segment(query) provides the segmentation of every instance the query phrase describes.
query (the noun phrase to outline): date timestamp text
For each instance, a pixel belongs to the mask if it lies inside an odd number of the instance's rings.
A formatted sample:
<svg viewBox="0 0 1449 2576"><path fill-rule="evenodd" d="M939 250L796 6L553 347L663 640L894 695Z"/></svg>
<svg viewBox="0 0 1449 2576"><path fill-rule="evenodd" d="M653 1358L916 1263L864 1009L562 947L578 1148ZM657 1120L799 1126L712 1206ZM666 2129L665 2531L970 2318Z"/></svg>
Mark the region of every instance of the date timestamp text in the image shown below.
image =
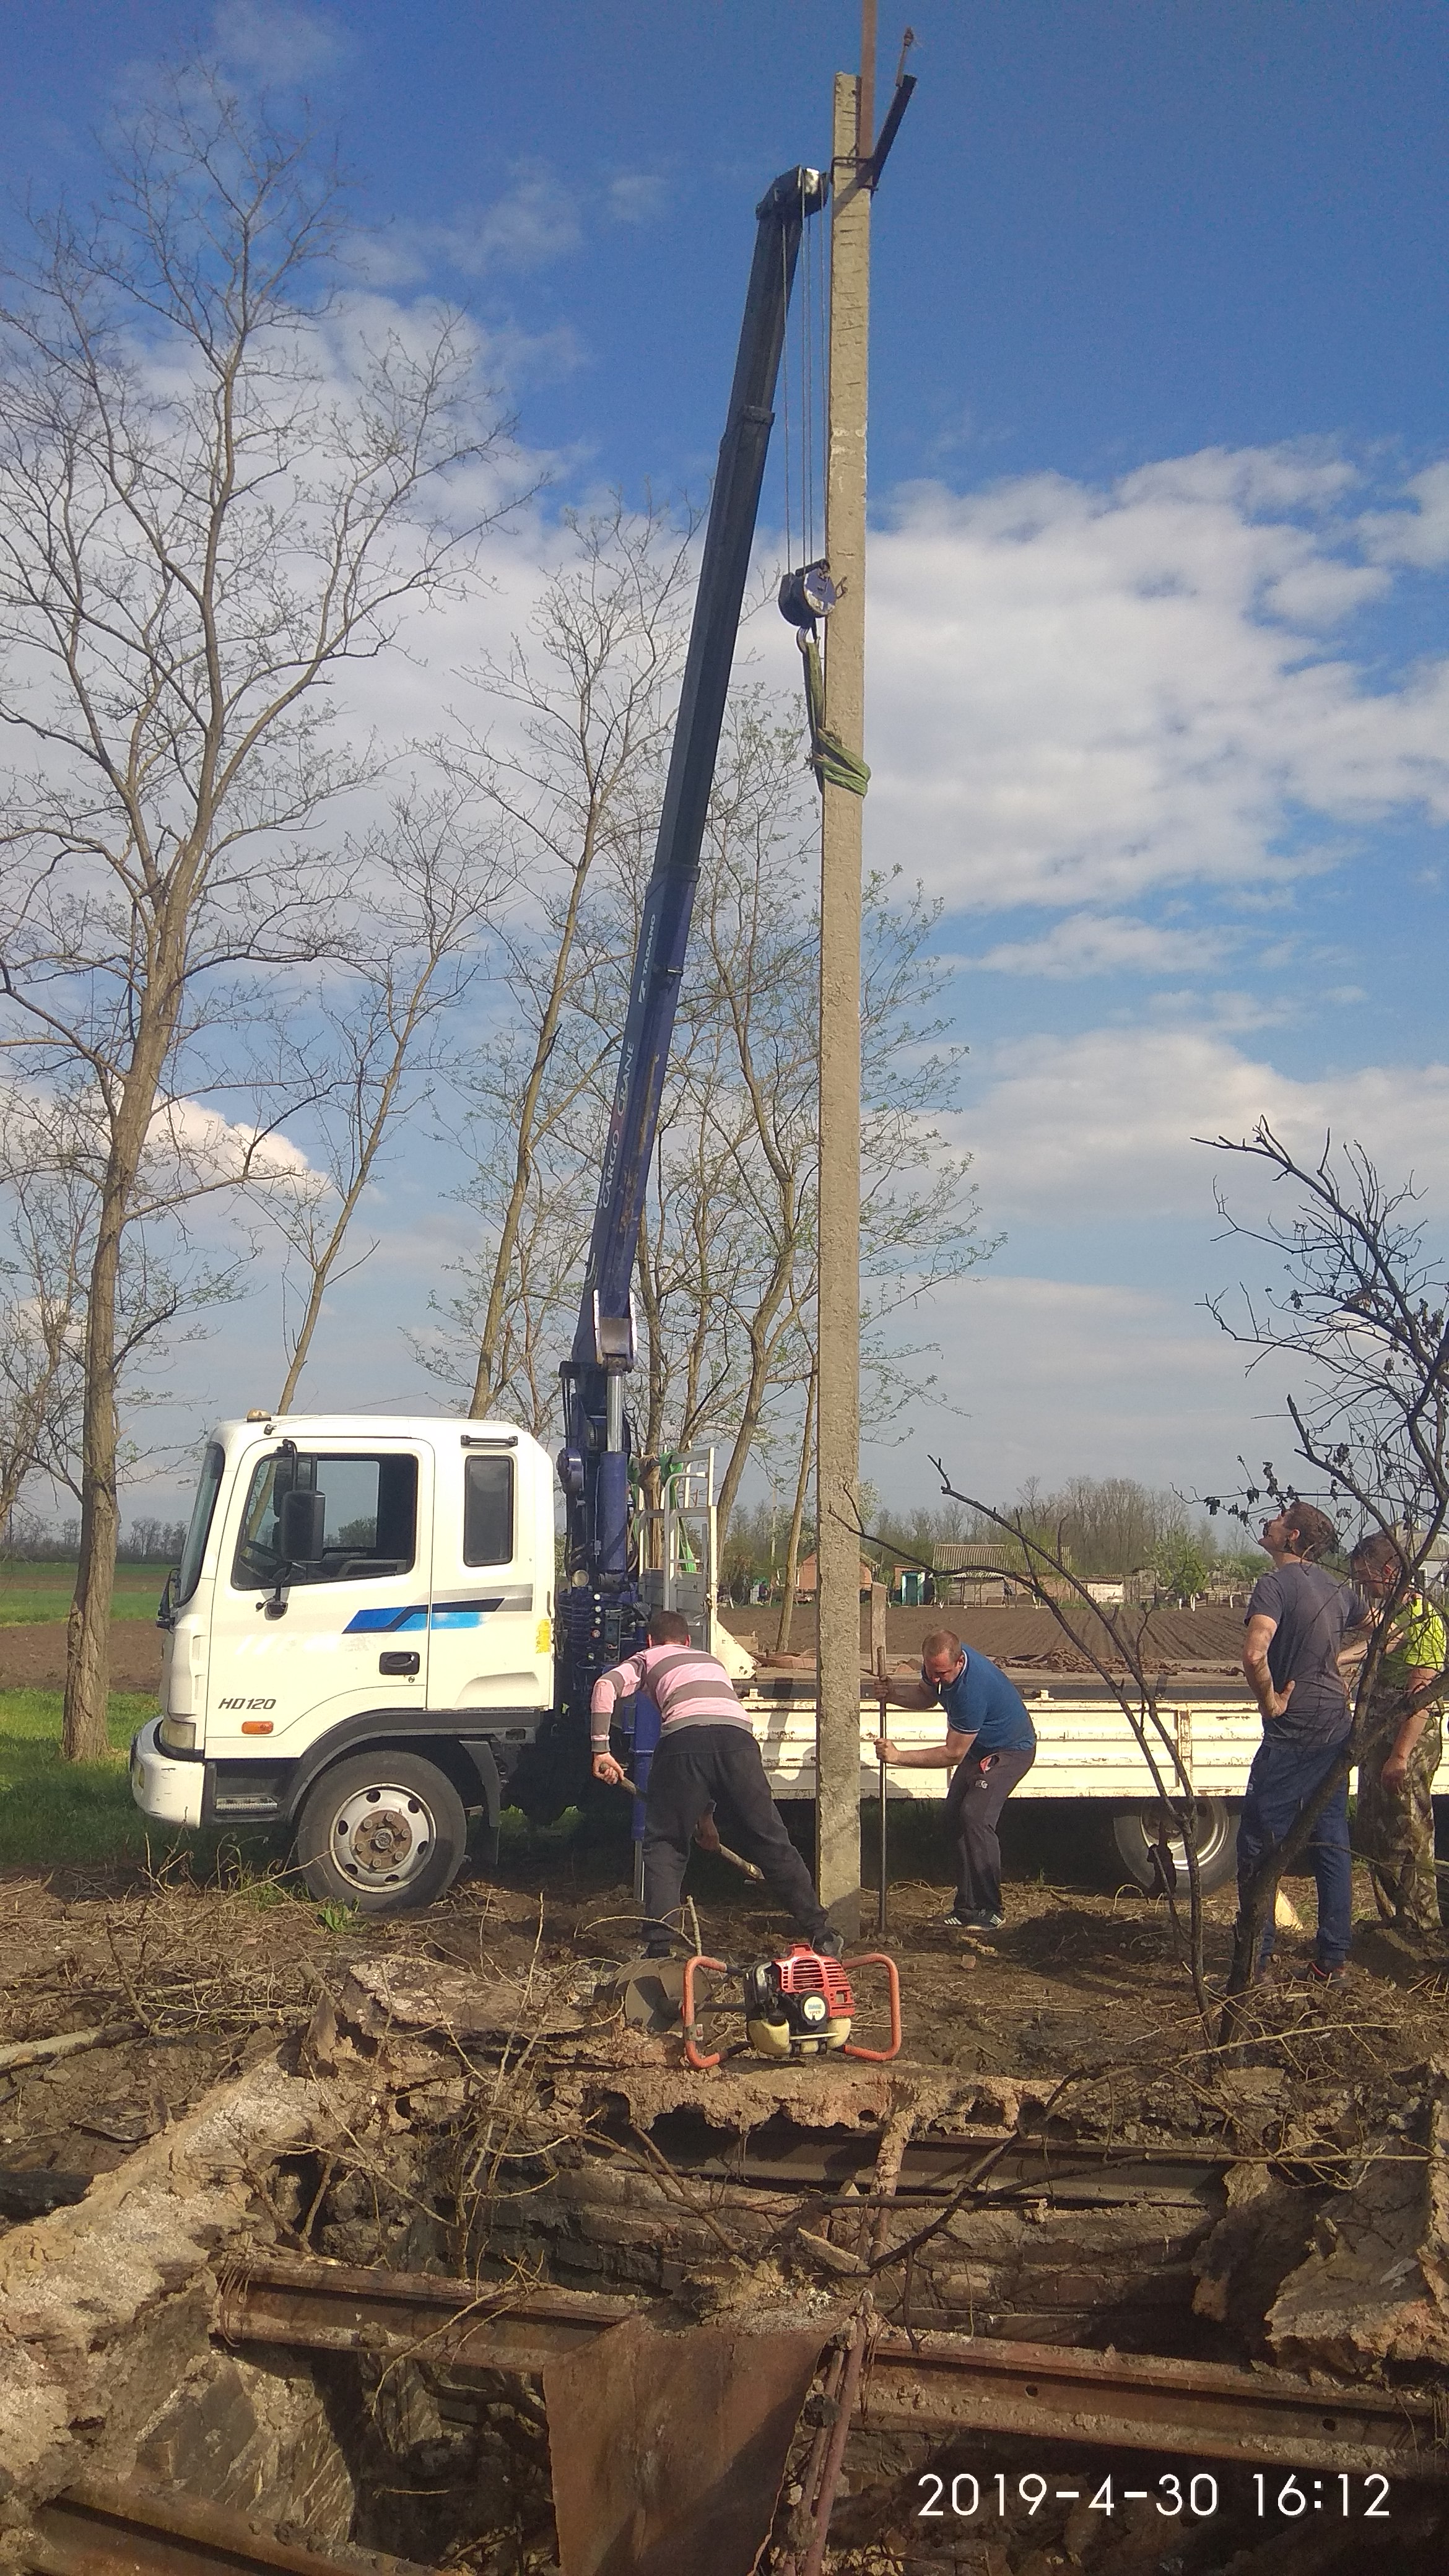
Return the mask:
<svg viewBox="0 0 1449 2576"><path fill-rule="evenodd" d="M949 2478L930 2471L917 2480L923 2498L916 2510L916 2519L971 2519L983 2514L1003 2519L1021 2506L1032 2517L1049 2501L1079 2503L1108 2516L1132 2506L1150 2506L1163 2518L1211 2519L1220 2511L1220 2485L1217 2476L1202 2470L1189 2474L1163 2473L1150 2486L1132 2487L1108 2475L1090 2493L1087 2485L1067 2487L1031 2471L1011 2480L1002 2472L982 2480L966 2472ZM1388 2478L1379 2472L1365 2475L1253 2472L1250 2481L1252 2504L1259 2518L1295 2519L1325 2513L1339 2518L1390 2519Z"/></svg>

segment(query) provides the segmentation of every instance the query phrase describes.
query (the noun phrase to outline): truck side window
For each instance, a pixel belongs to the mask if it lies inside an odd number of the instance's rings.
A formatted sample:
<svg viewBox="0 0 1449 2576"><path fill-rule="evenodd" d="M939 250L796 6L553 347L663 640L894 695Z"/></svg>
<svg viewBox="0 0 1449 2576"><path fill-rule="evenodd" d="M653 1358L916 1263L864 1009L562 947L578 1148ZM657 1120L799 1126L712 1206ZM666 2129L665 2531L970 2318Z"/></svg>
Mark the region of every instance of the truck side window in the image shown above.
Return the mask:
<svg viewBox="0 0 1449 2576"><path fill-rule="evenodd" d="M463 1562L470 1567L510 1563L514 1555L514 1489L515 1461L511 1455L476 1455L465 1459Z"/></svg>
<svg viewBox="0 0 1449 2576"><path fill-rule="evenodd" d="M282 1573L292 1585L375 1579L406 1573L415 1564L418 1464L414 1455L333 1455L279 1451L259 1461L254 1468L233 1563L232 1587L241 1590L270 1587ZM321 1492L326 1505L322 1562L285 1569L280 1558L278 1519L282 1497L293 1487Z"/></svg>

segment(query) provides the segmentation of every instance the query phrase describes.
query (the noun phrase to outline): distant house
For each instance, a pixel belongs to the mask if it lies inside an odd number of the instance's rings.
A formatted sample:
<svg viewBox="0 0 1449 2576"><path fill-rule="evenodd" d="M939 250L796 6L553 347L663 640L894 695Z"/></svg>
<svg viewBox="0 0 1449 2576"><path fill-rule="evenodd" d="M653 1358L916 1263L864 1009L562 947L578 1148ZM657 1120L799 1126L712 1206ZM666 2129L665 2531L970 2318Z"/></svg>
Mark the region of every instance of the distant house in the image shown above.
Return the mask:
<svg viewBox="0 0 1449 2576"><path fill-rule="evenodd" d="M797 1599L813 1599L818 1591L817 1557L812 1555L800 1561L796 1586ZM868 1594L875 1579L873 1569L862 1559L859 1565L859 1588L862 1594Z"/></svg>
<svg viewBox="0 0 1449 2576"><path fill-rule="evenodd" d="M962 1607L1007 1602L1021 1587L1007 1578L1020 1567L1020 1551L1008 1542L937 1542L934 1551L937 1600Z"/></svg>

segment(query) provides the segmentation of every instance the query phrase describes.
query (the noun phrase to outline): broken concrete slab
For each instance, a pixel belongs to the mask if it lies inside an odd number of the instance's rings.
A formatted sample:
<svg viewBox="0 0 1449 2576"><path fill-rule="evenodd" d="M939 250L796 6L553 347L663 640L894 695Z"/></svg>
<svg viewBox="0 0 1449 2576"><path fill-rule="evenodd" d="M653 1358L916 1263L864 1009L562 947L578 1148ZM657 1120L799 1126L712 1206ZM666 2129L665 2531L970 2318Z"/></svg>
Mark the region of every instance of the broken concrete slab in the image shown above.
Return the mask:
<svg viewBox="0 0 1449 2576"><path fill-rule="evenodd" d="M1195 2315L1222 2325L1232 2325L1251 2351L1266 2350L1264 2317L1283 2282L1303 2262L1311 2240L1316 2198L1274 2174L1266 2162L1232 2164L1225 2177L1227 2210L1192 2256L1197 2280L1192 2303Z"/></svg>
<svg viewBox="0 0 1449 2576"><path fill-rule="evenodd" d="M1400 2150L1378 2156L1358 2184L1321 2205L1315 2220L1313 2251L1284 2282L1267 2316L1267 2338L1275 2356L1295 2369L1322 2368L1355 2375L1386 2365L1449 2365L1449 2074L1440 2064L1433 2069L1421 2118L1404 2131Z"/></svg>
<svg viewBox="0 0 1449 2576"><path fill-rule="evenodd" d="M297 2079L273 2061L218 2089L184 2119L136 2151L120 2169L97 2180L83 2199L0 2239L0 2519L22 2520L31 2501L70 2483L90 2468L109 2475L128 2473L130 2445L155 2406L157 2389L175 2385L209 2326L217 2255L254 2220L255 2174L282 2155L336 2136L336 2107L315 2083ZM122 2338L128 2339L128 2369L118 2374L113 2357Z"/></svg>

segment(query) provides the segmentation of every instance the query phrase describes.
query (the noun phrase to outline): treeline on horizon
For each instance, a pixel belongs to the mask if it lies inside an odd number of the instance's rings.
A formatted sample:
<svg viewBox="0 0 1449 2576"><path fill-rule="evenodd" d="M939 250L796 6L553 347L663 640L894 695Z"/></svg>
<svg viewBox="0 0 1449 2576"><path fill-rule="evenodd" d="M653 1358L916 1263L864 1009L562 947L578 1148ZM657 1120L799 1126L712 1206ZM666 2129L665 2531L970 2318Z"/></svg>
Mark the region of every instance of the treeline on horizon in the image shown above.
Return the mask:
<svg viewBox="0 0 1449 2576"><path fill-rule="evenodd" d="M1031 1478L1001 1511L1084 1580L1112 1580L1150 1569L1167 1589L1188 1594L1236 1577L1251 1582L1270 1562L1243 1532L1233 1547L1234 1524L1215 1522L1177 1493L1124 1477L1098 1478L1082 1475L1053 1490ZM1026 1571L1026 1553L995 1522L956 1503L917 1507L904 1514L881 1503L868 1487L862 1489L863 1558L881 1571L891 1564L919 1562L934 1570L939 1544L969 1542L1006 1551ZM724 1552L722 1577L728 1587L782 1577L789 1515L764 1501L750 1508L736 1507ZM801 1541L802 1557L814 1553L814 1526L807 1522Z"/></svg>
<svg viewBox="0 0 1449 2576"><path fill-rule="evenodd" d="M78 1558L80 1525L78 1517L54 1524L17 1512L14 1526L0 1537L0 1563L63 1563L72 1567ZM171 1564L179 1560L186 1533L187 1522L142 1516L132 1519L117 1546L118 1562Z"/></svg>

